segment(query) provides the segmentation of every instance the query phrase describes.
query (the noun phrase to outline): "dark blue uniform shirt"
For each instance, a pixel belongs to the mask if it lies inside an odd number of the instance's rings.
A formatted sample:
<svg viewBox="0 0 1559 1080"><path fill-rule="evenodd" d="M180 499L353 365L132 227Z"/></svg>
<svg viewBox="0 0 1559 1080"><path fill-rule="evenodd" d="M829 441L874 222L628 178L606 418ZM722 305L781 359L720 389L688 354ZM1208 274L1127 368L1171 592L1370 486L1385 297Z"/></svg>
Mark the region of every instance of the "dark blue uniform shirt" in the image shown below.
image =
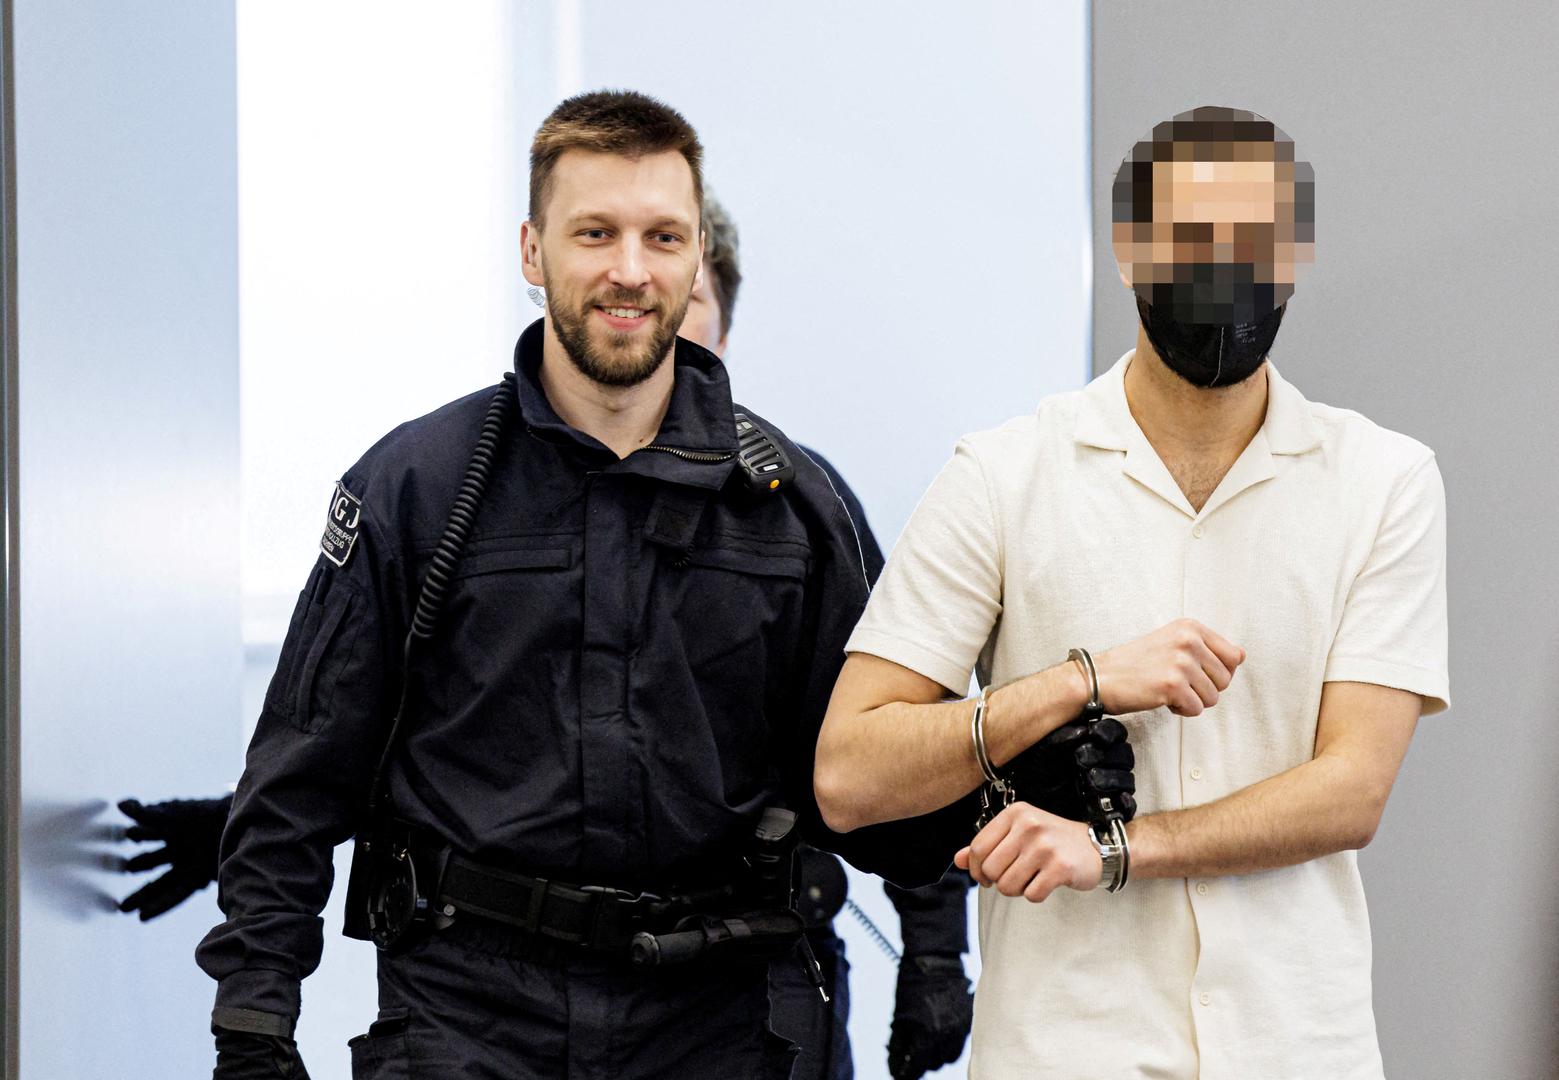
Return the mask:
<svg viewBox="0 0 1559 1080"><path fill-rule="evenodd" d="M660 890L722 878L766 803L797 808L812 840L850 853L821 826L810 792L816 732L867 590L857 535L826 474L769 425L796 465L796 482L782 493L749 494L736 472L733 409L723 365L704 349L679 338L670 406L653 445L623 458L560 420L541 389L542 322L528 328L515 350L519 420L511 425L435 637L413 666L407 741L390 774L397 813L476 859L571 882ZM317 966L333 848L353 835L399 693L402 646L423 573L444 527L493 392L485 389L393 430L345 474L332 505L335 525L298 602L253 740L223 842L219 900L227 918L205 938L196 956L219 982L218 1005L296 1015L299 981ZM951 851L884 841L881 828L851 835L883 856L854 861L917 883L938 877ZM691 531L680 529L690 499L707 499Z"/></svg>

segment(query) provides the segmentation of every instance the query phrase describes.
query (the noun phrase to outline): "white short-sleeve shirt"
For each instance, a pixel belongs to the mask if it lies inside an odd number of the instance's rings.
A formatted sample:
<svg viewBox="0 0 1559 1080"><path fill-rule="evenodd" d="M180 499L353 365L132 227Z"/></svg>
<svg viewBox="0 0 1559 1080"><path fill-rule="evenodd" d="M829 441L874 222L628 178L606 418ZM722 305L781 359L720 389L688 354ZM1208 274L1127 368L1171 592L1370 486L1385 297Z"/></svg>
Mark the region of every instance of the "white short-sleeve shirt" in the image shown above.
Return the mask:
<svg viewBox="0 0 1559 1080"><path fill-rule="evenodd" d="M1047 398L1034 414L965 438L922 500L897 544L847 649L888 658L961 693L973 668L983 685L998 685L1061 662L1071 646L1103 651L1182 617L1195 618L1246 649L1247 659L1216 706L1191 719L1161 709L1122 717L1137 752L1137 798L1143 814L1207 803L1312 759L1323 682L1360 680L1421 694L1426 715L1448 705L1443 489L1432 451L1353 412L1309 402L1268 364L1269 398L1264 424L1199 512L1194 511L1130 414L1123 389L1131 353L1084 389ZM1383 1076L1371 1004L1370 927L1354 852L1341 852L1281 870L1211 879L1133 880L1122 893L1058 891L1042 905L980 891L981 974L976 1000L971 1076L1004 1080L1153 1077L1165 1080L1366 1080Z"/></svg>

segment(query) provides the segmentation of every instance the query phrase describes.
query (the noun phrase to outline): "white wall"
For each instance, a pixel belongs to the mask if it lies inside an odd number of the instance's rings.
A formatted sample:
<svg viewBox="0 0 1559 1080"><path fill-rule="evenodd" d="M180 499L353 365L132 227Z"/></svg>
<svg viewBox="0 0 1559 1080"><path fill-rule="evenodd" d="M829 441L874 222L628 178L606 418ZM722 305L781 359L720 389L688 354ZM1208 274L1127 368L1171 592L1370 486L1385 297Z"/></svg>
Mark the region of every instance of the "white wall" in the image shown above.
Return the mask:
<svg viewBox="0 0 1559 1080"><path fill-rule="evenodd" d="M941 3L732 5L683 0L660 4L652 20L627 20L630 4L581 1L581 88L629 87L655 94L685 113L701 134L707 154L706 179L740 225L745 278L728 359L737 396L834 462L858 490L875 529L890 542L960 435L1026 411L1044 394L1085 380L1089 297L1086 8L1082 3ZM537 123L552 102L526 104Z"/></svg>
<svg viewBox="0 0 1559 1080"><path fill-rule="evenodd" d="M101 871L109 851L103 800L134 794L150 800L207 791L228 775L239 751L237 252L233 13L231 4L129 5L109 0L18 0L14 7L19 233L22 823L20 1059L25 1080L147 1080L209 1074L212 1058L208 1021L214 984L193 965L192 950L216 912L208 897L143 927L111 907L138 882Z"/></svg>
<svg viewBox="0 0 1559 1080"><path fill-rule="evenodd" d="M529 312L519 271L518 230L524 213L526 132L515 126L515 19L511 5L495 0L430 7L412 2L245 0L238 4L238 83L242 331L243 588L246 598L282 598L245 614L272 624L247 636L278 636L315 555L333 482L380 436L397 424L500 378Z"/></svg>
<svg viewBox="0 0 1559 1080"><path fill-rule="evenodd" d="M526 80L515 61L515 8L499 0L440 6L408 2L243 0L238 5L238 149L242 338L242 569L245 657L243 735L252 731L297 592L316 558L332 483L380 436L399 423L498 379L510 364L513 342L531 315L519 271L518 235L526 194L524 160L528 136L515 125L515 99ZM376 1011L374 948L339 936L350 845L338 852L338 887L326 912L326 948L320 970L306 982L298 1040L314 1080L347 1080L346 1040L367 1028ZM197 902L211 923L221 916L210 903ZM218 780L237 778L238 760Z"/></svg>

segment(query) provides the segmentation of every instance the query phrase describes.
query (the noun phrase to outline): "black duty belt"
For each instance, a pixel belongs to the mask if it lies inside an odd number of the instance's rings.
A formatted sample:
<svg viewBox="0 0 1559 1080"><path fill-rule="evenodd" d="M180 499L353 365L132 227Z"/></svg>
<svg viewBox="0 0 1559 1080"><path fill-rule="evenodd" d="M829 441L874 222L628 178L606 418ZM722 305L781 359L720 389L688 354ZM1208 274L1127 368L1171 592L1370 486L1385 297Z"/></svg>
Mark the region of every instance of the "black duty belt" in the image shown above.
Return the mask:
<svg viewBox="0 0 1559 1080"><path fill-rule="evenodd" d="M625 952L635 933L663 933L704 903L732 897L732 889L713 890L695 895L666 897L648 893L636 893L605 886L577 885L517 873L473 862L458 854L451 854L445 867L435 905L445 917L462 911L516 928L528 935L591 951Z"/></svg>

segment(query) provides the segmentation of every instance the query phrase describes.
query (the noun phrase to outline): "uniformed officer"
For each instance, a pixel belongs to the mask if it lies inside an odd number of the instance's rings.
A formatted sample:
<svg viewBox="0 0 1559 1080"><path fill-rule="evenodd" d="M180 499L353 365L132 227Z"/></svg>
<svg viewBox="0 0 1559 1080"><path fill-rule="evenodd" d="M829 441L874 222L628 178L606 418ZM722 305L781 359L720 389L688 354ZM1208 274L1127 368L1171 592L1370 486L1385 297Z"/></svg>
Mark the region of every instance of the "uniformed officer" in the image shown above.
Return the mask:
<svg viewBox="0 0 1559 1080"><path fill-rule="evenodd" d="M306 1076L291 1039L302 979L317 965L334 846L380 820L363 820L363 804L397 712L405 733L385 767L388 802L409 833L407 867L430 856L441 871L431 889L437 921L381 955L379 1019L353 1047L354 1077L786 1077L795 1049L768 1029L767 956L635 968L626 962L630 932L663 934L721 903L739 905L756 872L752 838L766 808L785 804L825 843L810 785L816 732L867 590L856 535L826 476L777 430L752 417L794 467L794 481L769 492L737 463L738 432L723 366L710 352L677 336L702 260L700 143L678 113L636 92L599 92L566 100L542 123L531 148L531 207L521 235L526 280L546 290L546 315L520 337L512 382L467 397L393 430L337 483L320 559L301 594L251 747L224 837L219 896L226 918L199 946L198 961L216 980L217 1078ZM494 445L488 482L463 551L451 561L439 544L479 437L499 395L511 395L514 416ZM921 843L864 842L853 858L906 879L934 880L956 844ZM402 650L431 563L449 582L435 632ZM374 892L391 909L409 892L398 884Z"/></svg>

